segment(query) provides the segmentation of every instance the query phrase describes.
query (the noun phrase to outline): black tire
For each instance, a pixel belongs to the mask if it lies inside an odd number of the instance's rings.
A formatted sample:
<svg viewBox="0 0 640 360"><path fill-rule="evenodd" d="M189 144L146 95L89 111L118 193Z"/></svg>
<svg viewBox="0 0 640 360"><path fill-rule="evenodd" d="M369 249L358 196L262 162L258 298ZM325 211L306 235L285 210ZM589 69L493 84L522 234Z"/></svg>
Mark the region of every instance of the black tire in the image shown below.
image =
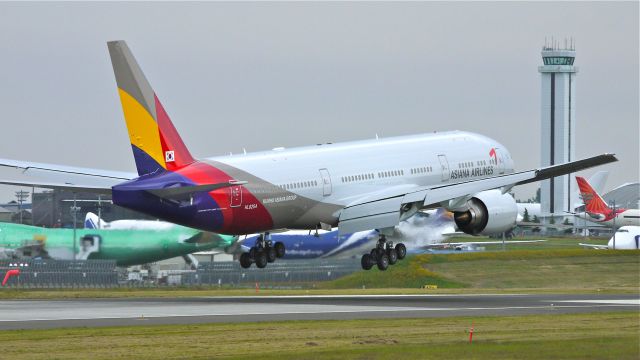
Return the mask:
<svg viewBox="0 0 640 360"><path fill-rule="evenodd" d="M389 265L394 265L398 260L398 258L396 250L392 248L386 250L389 261Z"/></svg>
<svg viewBox="0 0 640 360"><path fill-rule="evenodd" d="M407 249L406 251L406 246L402 243L398 243L395 247L396 252L397 254L397 258L400 260L404 259L406 257Z"/></svg>
<svg viewBox="0 0 640 360"><path fill-rule="evenodd" d="M252 262L249 253L242 253L239 260L241 267L246 269L251 267Z"/></svg>
<svg viewBox="0 0 640 360"><path fill-rule="evenodd" d="M378 258L378 250L379 249L375 248L371 250L370 255L373 262L376 262Z"/></svg>
<svg viewBox="0 0 640 360"><path fill-rule="evenodd" d="M267 256L265 252L263 251L257 251L255 257L255 262L257 267L260 268L265 268L268 262Z"/></svg>
<svg viewBox="0 0 640 360"><path fill-rule="evenodd" d="M285 256L286 250L284 243L280 242L276 242L274 246L276 252L276 256L279 258L281 258Z"/></svg>
<svg viewBox="0 0 640 360"><path fill-rule="evenodd" d="M379 270L383 271L387 270L387 269L389 265L389 259L386 254L384 254L377 259L377 265Z"/></svg>
<svg viewBox="0 0 640 360"><path fill-rule="evenodd" d="M256 255L257 251L256 247L255 246L250 248L248 253L251 259L254 260L255 260Z"/></svg>
<svg viewBox="0 0 640 360"><path fill-rule="evenodd" d="M267 261L270 263L274 262L275 261L277 257L276 250L272 247L268 247L264 249L264 251L267 257Z"/></svg>
<svg viewBox="0 0 640 360"><path fill-rule="evenodd" d="M361 265L364 270L370 270L373 266L374 262L372 259L370 254L364 254L361 259Z"/></svg>

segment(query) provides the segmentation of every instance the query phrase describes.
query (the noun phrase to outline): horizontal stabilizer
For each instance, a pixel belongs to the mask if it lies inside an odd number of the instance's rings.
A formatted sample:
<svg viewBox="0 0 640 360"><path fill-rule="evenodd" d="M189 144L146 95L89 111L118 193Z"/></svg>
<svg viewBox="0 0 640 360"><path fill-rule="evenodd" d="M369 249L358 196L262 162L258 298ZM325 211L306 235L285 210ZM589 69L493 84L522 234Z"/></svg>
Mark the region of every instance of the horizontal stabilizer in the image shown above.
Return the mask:
<svg viewBox="0 0 640 360"><path fill-rule="evenodd" d="M0 184L20 186L41 188L61 190L65 190L73 192L80 192L100 194L111 194L111 187L96 186L92 186L77 184L70 184L50 182L27 181L17 180L4 180L0 179Z"/></svg>
<svg viewBox="0 0 640 360"><path fill-rule="evenodd" d="M227 187L246 184L248 181L243 181L229 180L231 181L220 183L212 184L208 184L188 186L173 187L158 189L150 189L146 191L156 196L163 198L170 199L174 199L183 198L188 195L198 192L208 192Z"/></svg>

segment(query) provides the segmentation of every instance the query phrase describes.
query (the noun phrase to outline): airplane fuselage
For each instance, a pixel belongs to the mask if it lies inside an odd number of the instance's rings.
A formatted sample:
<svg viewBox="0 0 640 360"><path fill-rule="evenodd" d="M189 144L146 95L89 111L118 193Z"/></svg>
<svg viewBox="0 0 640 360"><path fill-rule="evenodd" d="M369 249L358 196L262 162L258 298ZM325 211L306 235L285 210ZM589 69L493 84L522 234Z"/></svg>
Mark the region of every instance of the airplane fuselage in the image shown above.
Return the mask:
<svg viewBox="0 0 640 360"><path fill-rule="evenodd" d="M605 214L583 212L576 215L585 220L608 227L614 227L618 228L624 226L640 226L640 209L616 209L615 213L611 210Z"/></svg>
<svg viewBox="0 0 640 360"><path fill-rule="evenodd" d="M484 136L467 132L447 132L302 147L203 159L175 171L144 176L113 187L113 200L116 204L186 226L227 234L247 234L279 229L313 229L322 224L337 226L341 208L372 194L383 193L392 189L406 189L454 183L512 173L513 162L508 151L496 141ZM161 187L194 185L226 182L231 180L246 181L245 185L237 185L205 193L195 193L187 198L169 200L155 196L144 190Z"/></svg>

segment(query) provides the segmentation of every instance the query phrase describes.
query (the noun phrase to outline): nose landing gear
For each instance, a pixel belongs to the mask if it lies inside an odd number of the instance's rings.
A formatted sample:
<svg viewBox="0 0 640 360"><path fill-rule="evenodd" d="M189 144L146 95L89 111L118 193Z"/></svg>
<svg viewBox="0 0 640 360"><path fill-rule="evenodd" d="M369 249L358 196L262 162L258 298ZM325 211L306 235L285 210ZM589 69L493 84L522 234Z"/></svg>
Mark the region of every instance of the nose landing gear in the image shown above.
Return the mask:
<svg viewBox="0 0 640 360"><path fill-rule="evenodd" d="M284 256L286 252L285 245L281 242L276 242L274 245L269 238L269 233L259 235L254 246L250 248L249 252L242 253L239 260L240 264L242 268L249 268L254 262L258 268L265 268L267 264L275 261L276 259Z"/></svg>
<svg viewBox="0 0 640 360"><path fill-rule="evenodd" d="M376 248L372 249L370 253L363 255L361 259L361 265L364 270L369 270L376 264L379 270L384 271L389 267L387 266L396 264L398 260L404 259L406 255L406 246L400 242L394 246L392 241L387 241L385 235L381 234L377 243Z"/></svg>

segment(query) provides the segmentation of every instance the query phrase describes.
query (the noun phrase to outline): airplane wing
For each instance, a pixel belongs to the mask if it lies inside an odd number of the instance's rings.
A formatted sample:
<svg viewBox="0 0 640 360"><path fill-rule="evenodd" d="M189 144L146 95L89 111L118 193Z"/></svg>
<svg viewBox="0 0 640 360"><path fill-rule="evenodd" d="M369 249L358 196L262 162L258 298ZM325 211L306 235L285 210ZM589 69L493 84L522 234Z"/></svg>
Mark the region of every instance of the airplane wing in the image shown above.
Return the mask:
<svg viewBox="0 0 640 360"><path fill-rule="evenodd" d="M19 171L19 178L15 179L0 179L0 184L35 187L55 189L62 189L80 192L107 193L111 193L111 187L121 182L133 179L137 177L137 173L121 172L88 168L74 167L42 163L21 161L6 159L0 159L0 167L11 168Z"/></svg>
<svg viewBox="0 0 640 360"><path fill-rule="evenodd" d="M607 250L608 248L608 246L606 245L588 244L584 243L579 243L579 245L584 247L596 249L603 250Z"/></svg>
<svg viewBox="0 0 640 360"><path fill-rule="evenodd" d="M0 184L33 187L51 189L67 190L75 192L85 192L101 194L111 194L111 186L96 186L79 184L65 183L34 181L12 180L0 179Z"/></svg>
<svg viewBox="0 0 640 360"><path fill-rule="evenodd" d="M505 193L514 186L538 181L579 171L588 168L617 161L616 157L612 154L603 154L594 157L558 165L487 178L437 186L410 188L393 188L379 196L370 196L350 204L341 211L339 219L339 228L341 233L348 233L396 226L400 221L403 213L407 213L413 209L418 208L443 206L450 207L456 204L463 204L476 193L494 189L500 189Z"/></svg>

